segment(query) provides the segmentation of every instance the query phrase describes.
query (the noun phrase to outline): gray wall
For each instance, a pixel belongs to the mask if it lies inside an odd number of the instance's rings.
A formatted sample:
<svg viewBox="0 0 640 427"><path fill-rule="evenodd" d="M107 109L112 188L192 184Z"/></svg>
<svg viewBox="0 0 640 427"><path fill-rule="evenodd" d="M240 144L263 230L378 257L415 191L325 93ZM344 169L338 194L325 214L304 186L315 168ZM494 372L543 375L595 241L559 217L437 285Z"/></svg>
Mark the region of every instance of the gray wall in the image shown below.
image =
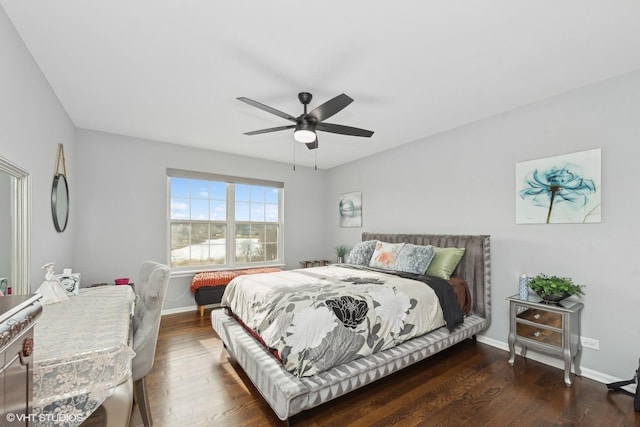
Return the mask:
<svg viewBox="0 0 640 427"><path fill-rule="evenodd" d="M640 229L637 212L640 208L640 200L635 195L640 177L638 162L640 155L640 70L512 111L377 155L330 170L328 176L328 197L333 203L328 210L330 242L351 245L359 240L361 231L490 234L492 239L492 325L485 335L486 339L505 345L508 333L508 305L504 298L517 293L517 279L520 274L546 273L572 277L579 283L587 285L582 316L582 335L600 340L600 350L583 349L583 367L625 379L635 371L640 350L640 295L638 282ZM602 224L515 225L515 162L586 150L602 148ZM336 201L340 193L358 190L363 192L363 229L339 229Z"/></svg>
<svg viewBox="0 0 640 427"><path fill-rule="evenodd" d="M74 166L74 127L50 86L16 32L4 11L0 7L0 95L0 156L30 172L32 178L31 281L33 291L44 281L44 272L41 268L44 263L51 261L55 262L57 272L72 264L74 248L74 220L77 210L75 187L78 180ZM58 143L64 144L70 189L70 225L64 233L58 233L54 228L50 208L52 182L55 171Z"/></svg>
<svg viewBox="0 0 640 427"><path fill-rule="evenodd" d="M298 166L295 173L290 165L286 164L104 133L78 129L77 136L76 165L82 180L76 184L76 195L82 204L81 213L73 220L77 233L74 268L81 272L83 285L102 282L112 283L116 277L129 277L135 281L142 261L149 260L167 263L167 189L166 168L174 168L256 178L284 182L284 222L285 263L287 268L297 268L299 260L326 256L328 245L325 230L326 172ZM172 275L164 310L195 306L194 299L188 288L193 274Z"/></svg>

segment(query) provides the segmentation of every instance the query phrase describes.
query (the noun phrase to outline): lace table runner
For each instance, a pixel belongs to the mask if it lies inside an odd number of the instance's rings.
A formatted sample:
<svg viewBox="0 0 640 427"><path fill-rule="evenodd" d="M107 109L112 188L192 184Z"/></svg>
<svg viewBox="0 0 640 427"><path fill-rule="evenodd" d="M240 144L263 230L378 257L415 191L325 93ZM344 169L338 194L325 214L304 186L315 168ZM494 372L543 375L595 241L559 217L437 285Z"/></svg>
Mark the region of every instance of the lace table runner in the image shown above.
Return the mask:
<svg viewBox="0 0 640 427"><path fill-rule="evenodd" d="M43 312L36 325L34 335L33 424L39 426L78 426L113 393L114 389L131 375L130 368L134 353L128 345L131 318L135 296L130 286L109 285L95 288L81 289L80 293L63 302L44 306Z"/></svg>

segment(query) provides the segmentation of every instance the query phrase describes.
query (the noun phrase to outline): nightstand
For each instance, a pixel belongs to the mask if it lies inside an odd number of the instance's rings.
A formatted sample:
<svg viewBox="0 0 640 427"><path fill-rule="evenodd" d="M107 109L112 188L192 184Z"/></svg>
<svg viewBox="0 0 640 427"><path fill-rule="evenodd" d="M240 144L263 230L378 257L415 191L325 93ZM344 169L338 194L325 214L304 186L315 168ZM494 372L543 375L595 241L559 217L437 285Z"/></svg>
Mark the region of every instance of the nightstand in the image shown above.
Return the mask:
<svg viewBox="0 0 640 427"><path fill-rule="evenodd" d="M331 264L331 261L327 260L303 260L305 261L300 261L300 264L302 268L307 268L321 266L326 266Z"/></svg>
<svg viewBox="0 0 640 427"><path fill-rule="evenodd" d="M527 348L559 356L564 360L564 381L567 387L571 386L571 380L570 375L573 362L575 375L580 376L580 360L582 348L580 342L580 313L584 305L578 302L570 300L564 300L557 304L549 304L542 302L542 299L532 294L527 300L521 300L517 294L506 299L510 302L510 330L508 341L510 352L509 364L513 366L515 359L515 343L522 347L521 356L526 357Z"/></svg>

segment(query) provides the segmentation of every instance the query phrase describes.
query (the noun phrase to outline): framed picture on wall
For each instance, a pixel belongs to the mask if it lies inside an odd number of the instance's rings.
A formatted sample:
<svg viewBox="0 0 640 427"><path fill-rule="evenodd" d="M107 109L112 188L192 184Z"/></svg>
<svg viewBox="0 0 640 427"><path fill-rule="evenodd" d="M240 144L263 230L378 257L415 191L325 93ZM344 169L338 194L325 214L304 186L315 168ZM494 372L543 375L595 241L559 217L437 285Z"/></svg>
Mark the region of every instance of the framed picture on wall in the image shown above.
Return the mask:
<svg viewBox="0 0 640 427"><path fill-rule="evenodd" d="M586 151L516 163L516 224L587 223L601 223L601 149L595 149Z"/></svg>
<svg viewBox="0 0 640 427"><path fill-rule="evenodd" d="M339 207L339 215L340 227L362 227L362 192L351 192L349 193L340 194Z"/></svg>

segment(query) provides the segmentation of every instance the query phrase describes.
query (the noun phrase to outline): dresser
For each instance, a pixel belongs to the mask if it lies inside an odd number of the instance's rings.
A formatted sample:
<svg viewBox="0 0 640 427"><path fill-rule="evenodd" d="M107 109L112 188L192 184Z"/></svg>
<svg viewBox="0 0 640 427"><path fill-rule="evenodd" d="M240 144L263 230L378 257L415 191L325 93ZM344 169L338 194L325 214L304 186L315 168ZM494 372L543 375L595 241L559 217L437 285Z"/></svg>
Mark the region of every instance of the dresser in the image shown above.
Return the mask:
<svg viewBox="0 0 640 427"><path fill-rule="evenodd" d="M507 298L510 304L510 330L508 341L510 352L509 364L513 366L515 359L515 345L519 344L521 348L521 356L526 357L527 348L557 356L564 360L564 381L567 387L571 386L571 370L572 364L576 375L580 376L580 360L582 348L580 342L580 313L584 306L581 302L566 299L557 304L544 303L541 298L531 294L527 300L520 299L518 294Z"/></svg>
<svg viewBox="0 0 640 427"><path fill-rule="evenodd" d="M34 344L33 337L35 324L42 311L42 307L37 301L41 296L24 296L12 295L0 297L0 426L26 426L32 424L31 409L33 394L33 354Z"/></svg>

